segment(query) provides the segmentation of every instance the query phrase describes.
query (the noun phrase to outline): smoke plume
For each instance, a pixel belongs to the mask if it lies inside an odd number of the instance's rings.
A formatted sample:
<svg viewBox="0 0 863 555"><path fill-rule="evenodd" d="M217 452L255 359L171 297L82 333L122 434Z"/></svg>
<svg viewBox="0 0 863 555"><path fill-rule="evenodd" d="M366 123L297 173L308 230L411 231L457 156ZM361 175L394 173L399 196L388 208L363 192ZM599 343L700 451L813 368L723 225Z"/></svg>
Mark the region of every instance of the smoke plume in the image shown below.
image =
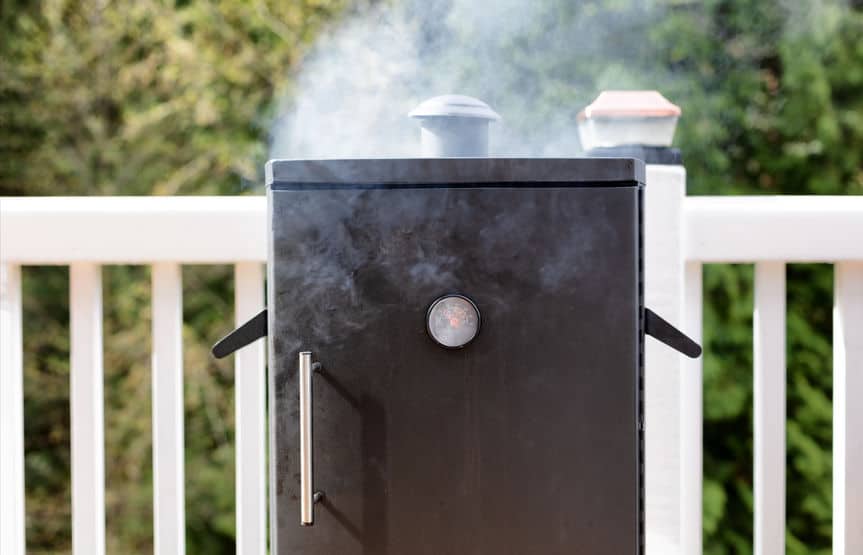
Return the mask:
<svg viewBox="0 0 863 555"><path fill-rule="evenodd" d="M525 2L521 0L406 0L395 5L374 5L326 32L295 75L294 94L282 104L272 135L271 158L302 158L372 156L417 156L419 127L405 115L424 99L441 94L467 94L484 100L504 117L491 128L491 155L574 156L580 152L575 125L575 114L603 88L661 87L663 75L645 46L651 23L663 14L649 2L626 0L601 8L590 2Z"/></svg>

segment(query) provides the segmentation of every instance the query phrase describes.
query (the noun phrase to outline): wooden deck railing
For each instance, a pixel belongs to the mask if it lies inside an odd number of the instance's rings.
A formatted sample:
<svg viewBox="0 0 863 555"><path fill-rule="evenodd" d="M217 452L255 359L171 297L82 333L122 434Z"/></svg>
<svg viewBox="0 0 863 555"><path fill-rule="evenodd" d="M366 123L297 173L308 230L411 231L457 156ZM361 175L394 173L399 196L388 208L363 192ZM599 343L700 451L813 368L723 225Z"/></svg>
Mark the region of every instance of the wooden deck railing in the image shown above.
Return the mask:
<svg viewBox="0 0 863 555"><path fill-rule="evenodd" d="M105 552L104 449L101 264L147 264L152 266L153 340L152 376L155 549L158 554L184 553L183 397L181 264L224 263L235 264L237 322L242 322L262 307L266 202L264 197L0 198L0 554L19 555L25 553L21 282L21 265L66 265L70 266L72 512L73 550L75 554L100 555ZM834 319L834 554L863 554L863 382L863 197L686 197L684 169L673 166L648 166L646 221L647 304L700 339L703 263L755 263L754 352L755 408L755 553L766 555L784 554L785 518L785 263L827 262L836 264ZM647 356L647 551L652 555L701 553L702 415L701 365L649 342ZM236 355L236 464L237 553L266 554L266 443L264 347L260 342Z"/></svg>

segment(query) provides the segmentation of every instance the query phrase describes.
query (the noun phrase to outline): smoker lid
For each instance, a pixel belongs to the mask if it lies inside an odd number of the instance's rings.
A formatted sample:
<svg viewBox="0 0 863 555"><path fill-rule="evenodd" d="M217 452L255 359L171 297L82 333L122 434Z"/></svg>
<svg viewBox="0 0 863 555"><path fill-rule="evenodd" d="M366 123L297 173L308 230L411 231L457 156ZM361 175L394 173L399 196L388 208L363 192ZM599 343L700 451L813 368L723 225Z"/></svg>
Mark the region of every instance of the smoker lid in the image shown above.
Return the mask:
<svg viewBox="0 0 863 555"><path fill-rule="evenodd" d="M413 118L455 117L480 119L494 121L502 119L489 105L482 101L473 97L462 95L449 94L431 98L421 103L407 115Z"/></svg>
<svg viewBox="0 0 863 555"><path fill-rule="evenodd" d="M359 158L353 159L285 160L271 160L266 164L266 185L277 189L281 185L299 184L320 185L446 185L489 183L521 183L600 184L609 186L645 182L645 166L641 160L630 158L420 158L408 159L386 158Z"/></svg>

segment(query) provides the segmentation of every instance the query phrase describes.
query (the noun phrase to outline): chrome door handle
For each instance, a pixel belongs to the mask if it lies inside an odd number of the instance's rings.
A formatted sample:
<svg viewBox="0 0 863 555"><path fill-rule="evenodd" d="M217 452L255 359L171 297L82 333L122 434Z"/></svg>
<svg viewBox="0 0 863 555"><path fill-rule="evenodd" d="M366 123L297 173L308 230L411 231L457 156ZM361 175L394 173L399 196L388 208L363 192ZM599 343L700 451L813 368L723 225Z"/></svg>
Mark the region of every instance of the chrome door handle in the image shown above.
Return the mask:
<svg viewBox="0 0 863 555"><path fill-rule="evenodd" d="M321 368L320 363L312 363L312 353L308 351L299 352L299 412L300 434L300 524L304 526L310 526L314 524L314 504L323 498L323 492L314 490L313 471L313 373Z"/></svg>

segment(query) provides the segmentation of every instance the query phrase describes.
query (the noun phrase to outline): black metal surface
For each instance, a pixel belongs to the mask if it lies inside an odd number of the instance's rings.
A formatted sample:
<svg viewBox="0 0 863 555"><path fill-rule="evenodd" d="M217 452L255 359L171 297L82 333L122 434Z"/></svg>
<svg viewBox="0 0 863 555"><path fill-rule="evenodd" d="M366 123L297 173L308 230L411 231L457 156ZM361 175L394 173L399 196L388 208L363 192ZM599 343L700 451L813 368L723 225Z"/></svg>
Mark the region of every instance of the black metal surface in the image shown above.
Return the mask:
<svg viewBox="0 0 863 555"><path fill-rule="evenodd" d="M555 183L577 186L584 184L619 184L626 187L634 182L645 183L644 162L632 158L602 159L583 158L579 159L537 158L422 158L418 159L356 159L334 160L274 160L266 163L266 184L273 189L296 188L298 184L319 184L331 187L346 183L352 187L362 184L408 184L415 187L421 187L428 184L469 185L480 183L522 184L533 186L543 183Z"/></svg>
<svg viewBox="0 0 863 555"><path fill-rule="evenodd" d="M701 346L651 310L647 308L645 310L645 321L644 330L646 334L655 338L670 347L691 358L696 358L700 356L702 352Z"/></svg>
<svg viewBox="0 0 863 555"><path fill-rule="evenodd" d="M495 187L270 191L272 237L269 269L272 549L281 555L633 554L640 552L640 426L639 185L633 183L603 188L592 182L557 188ZM315 527L299 526L297 352L308 349L325 365L314 390L315 487L327 492L316 508ZM465 349L444 349L429 338L424 325L429 303L454 290L470 296L483 315L482 332ZM308 163L290 175L310 177L318 163ZM439 183L441 170L430 171ZM496 169L485 175L500 179Z"/></svg>
<svg viewBox="0 0 863 555"><path fill-rule="evenodd" d="M212 354L217 358L223 358L256 340L267 336L268 322L267 310L264 309L238 328L229 333L215 344L212 349Z"/></svg>

